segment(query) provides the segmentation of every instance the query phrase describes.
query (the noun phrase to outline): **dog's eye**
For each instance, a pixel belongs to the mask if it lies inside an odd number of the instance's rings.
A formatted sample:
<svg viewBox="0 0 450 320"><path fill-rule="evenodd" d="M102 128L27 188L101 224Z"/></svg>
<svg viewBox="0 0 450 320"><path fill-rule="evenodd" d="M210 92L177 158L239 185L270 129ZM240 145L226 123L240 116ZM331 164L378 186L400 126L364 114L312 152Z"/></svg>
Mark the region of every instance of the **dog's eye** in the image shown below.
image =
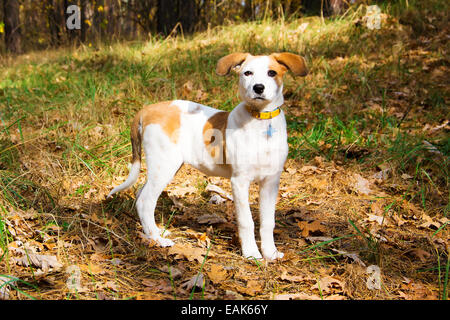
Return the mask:
<svg viewBox="0 0 450 320"><path fill-rule="evenodd" d="M253 72L249 71L248 71L244 72L245 77L246 76L250 76L253 75Z"/></svg>
<svg viewBox="0 0 450 320"><path fill-rule="evenodd" d="M277 74L277 72L273 70L269 70L268 72L268 76L271 77L275 77Z"/></svg>

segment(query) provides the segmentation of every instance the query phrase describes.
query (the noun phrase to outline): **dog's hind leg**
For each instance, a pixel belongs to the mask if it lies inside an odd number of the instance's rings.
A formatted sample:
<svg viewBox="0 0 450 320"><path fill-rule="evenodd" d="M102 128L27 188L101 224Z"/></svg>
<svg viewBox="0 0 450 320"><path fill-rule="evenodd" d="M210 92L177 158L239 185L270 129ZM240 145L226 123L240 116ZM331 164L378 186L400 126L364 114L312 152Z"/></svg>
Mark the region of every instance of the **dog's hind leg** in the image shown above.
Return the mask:
<svg viewBox="0 0 450 320"><path fill-rule="evenodd" d="M161 236L162 231L157 226L155 222L155 217L154 213L157 201L161 193L174 176L177 171L183 163L182 158L175 145L170 145L163 149L159 148L145 148L148 177L145 185L142 189L136 202L136 207L145 235L155 241L162 247L172 246L175 242Z"/></svg>

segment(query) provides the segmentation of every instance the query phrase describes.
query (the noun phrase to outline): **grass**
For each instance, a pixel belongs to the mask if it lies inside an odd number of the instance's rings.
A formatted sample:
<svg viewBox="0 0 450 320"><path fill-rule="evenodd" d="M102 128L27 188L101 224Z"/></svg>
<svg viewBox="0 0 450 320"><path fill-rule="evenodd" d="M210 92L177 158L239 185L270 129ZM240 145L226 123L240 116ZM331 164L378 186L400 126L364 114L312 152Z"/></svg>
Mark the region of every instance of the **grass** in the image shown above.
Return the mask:
<svg viewBox="0 0 450 320"><path fill-rule="evenodd" d="M131 192L106 203L103 197L127 175L131 149L129 138L129 122L143 104L172 99L190 99L224 110L230 110L238 103L236 78L215 76L215 65L219 58L230 52L243 51L260 54L282 51L298 52L306 57L311 73L304 79L285 78L285 106L290 144L289 163L299 168L291 185L310 181L300 170L303 165L314 165L328 174L331 191L304 185L288 199L280 199L279 210L290 210L323 200L319 207L327 209L336 220L330 240L295 249L306 271L311 264L337 266L343 256L327 251L329 247L348 246L362 253L369 252L365 258L391 269L391 288L401 285L401 276L414 276L412 264L395 263L399 252L376 239L374 232L364 221L369 205L378 199L357 197L347 184L340 182L336 167L344 168L348 178L354 172L364 172L366 177L386 167L389 177L379 185L386 201L382 215L387 219L408 217L407 228L392 240L404 251L411 245L429 249L424 232L415 221L425 214L435 219L449 216L449 169L450 142L447 125L439 128L450 115L448 109L448 49L445 36L448 3L434 0L426 5L418 1L397 1L384 4L381 9L387 14L382 29L369 31L358 21L364 14L363 7L350 11L343 17L321 20L319 16L292 20L264 20L216 27L190 37L165 38L151 37L141 41L31 52L18 57L1 57L0 68L3 76L0 82L0 272L23 278L34 285L20 288L24 293L39 285L39 280L10 262L9 246L17 241L19 225L11 226L11 216L16 212L36 211L40 217L35 222L42 235L31 234L27 240L44 243L42 236L54 237L44 226L54 219L64 239L85 250L104 233L109 245L109 257L132 252L138 274L146 275L139 266L139 260L155 259L142 244L134 244L137 224ZM428 270L415 279L435 286L441 298L448 298L448 253L442 245L437 245L436 260L423 267ZM177 228L184 215L171 209L171 201L163 197L157 207L165 228ZM192 182L199 190L189 205L199 212L211 210L204 195L205 178L197 176ZM67 262L88 259L82 252L56 246L60 257ZM358 285L352 297L387 298L393 295L372 294ZM118 271L126 296L140 296L131 293L132 279ZM434 237L448 236L448 221L430 231ZM184 295L175 291L176 281L170 277L171 295L180 299ZM252 262L256 272L267 273L272 269ZM197 272L215 261L212 256L207 262L188 271ZM291 226L280 218L279 228L290 230ZM91 274L94 288L102 275ZM188 81L192 82L193 90L182 89ZM378 232L388 232L390 227L383 224ZM102 220L92 222L94 212ZM84 293L78 293L70 299L84 297ZM207 298L207 290L204 286L201 295ZM272 288L284 287L279 283L273 283ZM46 298L45 289L38 296ZM411 236L418 231L422 236ZM153 274L155 280L162 276Z"/></svg>

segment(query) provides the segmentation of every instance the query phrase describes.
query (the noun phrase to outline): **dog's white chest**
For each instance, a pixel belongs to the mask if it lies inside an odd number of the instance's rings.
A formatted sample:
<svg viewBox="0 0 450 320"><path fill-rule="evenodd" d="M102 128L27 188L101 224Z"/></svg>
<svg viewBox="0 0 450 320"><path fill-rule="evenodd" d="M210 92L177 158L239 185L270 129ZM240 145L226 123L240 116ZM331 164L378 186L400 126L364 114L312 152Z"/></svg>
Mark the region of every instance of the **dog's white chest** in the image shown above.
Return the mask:
<svg viewBox="0 0 450 320"><path fill-rule="evenodd" d="M231 119L226 139L227 143L227 162L231 163L233 167L233 172L244 172L249 176L255 178L276 174L282 170L288 152L287 137L284 117L282 114L279 118L267 120L252 121L242 127L234 128L234 123Z"/></svg>

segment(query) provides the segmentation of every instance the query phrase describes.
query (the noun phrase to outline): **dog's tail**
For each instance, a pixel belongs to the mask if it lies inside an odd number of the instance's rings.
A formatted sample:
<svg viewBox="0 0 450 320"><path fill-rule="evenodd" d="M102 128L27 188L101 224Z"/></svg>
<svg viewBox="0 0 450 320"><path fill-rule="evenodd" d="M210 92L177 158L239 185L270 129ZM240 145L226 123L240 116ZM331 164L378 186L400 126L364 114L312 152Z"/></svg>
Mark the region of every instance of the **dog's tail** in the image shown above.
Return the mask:
<svg viewBox="0 0 450 320"><path fill-rule="evenodd" d="M140 171L141 163L142 134L142 128L141 117L139 112L134 119L131 128L131 133L132 155L132 164L129 175L125 182L120 185L116 187L108 194L107 198L111 197L114 194L129 188L130 187L135 184L138 179Z"/></svg>

